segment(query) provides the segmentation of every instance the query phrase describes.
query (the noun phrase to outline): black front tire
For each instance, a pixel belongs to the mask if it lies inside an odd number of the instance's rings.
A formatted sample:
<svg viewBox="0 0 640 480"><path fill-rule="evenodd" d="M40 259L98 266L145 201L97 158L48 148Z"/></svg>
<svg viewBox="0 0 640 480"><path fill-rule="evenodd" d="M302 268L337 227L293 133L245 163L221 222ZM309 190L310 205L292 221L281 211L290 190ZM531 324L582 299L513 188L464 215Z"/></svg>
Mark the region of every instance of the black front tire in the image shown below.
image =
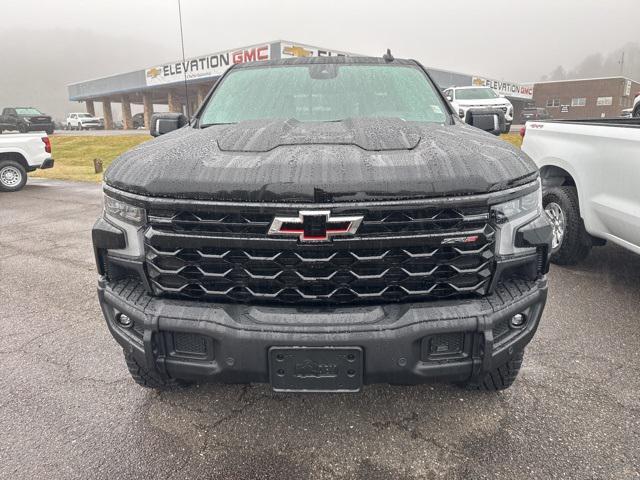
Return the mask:
<svg viewBox="0 0 640 480"><path fill-rule="evenodd" d="M634 109L633 113L633 117L640 117L640 105L639 105Z"/></svg>
<svg viewBox="0 0 640 480"><path fill-rule="evenodd" d="M502 134L508 134L510 131L512 124L510 123L506 123L504 127L501 131Z"/></svg>
<svg viewBox="0 0 640 480"><path fill-rule="evenodd" d="M15 192L21 190L27 182L27 173L24 167L16 161L12 160L4 160L0 162L0 192ZM11 173L10 176L8 171L3 174L4 169L10 169ZM17 174L18 181L14 180ZM6 180L4 179L6 174Z"/></svg>
<svg viewBox="0 0 640 480"><path fill-rule="evenodd" d="M591 237L586 231L580 213L578 197L576 188L571 186L563 186L544 189L543 194L543 203L545 210L550 203L554 203L560 207L564 215L565 223L564 233L561 244L552 252L551 259L552 262L559 265L575 265L587 257L593 245Z"/></svg>
<svg viewBox="0 0 640 480"><path fill-rule="evenodd" d="M189 383L173 379L163 377L157 372L148 369L137 362L133 355L125 351L123 351L127 367L134 381L139 385L148 388L159 390L172 390L187 386Z"/></svg>
<svg viewBox="0 0 640 480"><path fill-rule="evenodd" d="M515 381L521 368L524 356L524 350L518 350L509 361L495 368L486 374L481 379L474 381L470 381L462 385L465 389L470 390L493 392L508 389Z"/></svg>
<svg viewBox="0 0 640 480"><path fill-rule="evenodd" d="M21 133L27 133L28 131L27 126L23 124L19 124L17 127L18 132Z"/></svg>
<svg viewBox="0 0 640 480"><path fill-rule="evenodd" d="M52 135L54 133L54 129L48 129L44 131L48 134L46 135Z"/></svg>

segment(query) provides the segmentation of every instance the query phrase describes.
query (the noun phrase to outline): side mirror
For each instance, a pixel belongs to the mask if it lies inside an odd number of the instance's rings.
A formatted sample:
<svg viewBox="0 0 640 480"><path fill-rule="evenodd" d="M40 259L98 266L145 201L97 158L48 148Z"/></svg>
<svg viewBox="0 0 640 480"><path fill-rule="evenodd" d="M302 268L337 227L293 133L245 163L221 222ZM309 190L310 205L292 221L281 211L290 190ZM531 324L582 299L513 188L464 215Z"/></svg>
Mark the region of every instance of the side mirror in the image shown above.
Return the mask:
<svg viewBox="0 0 640 480"><path fill-rule="evenodd" d="M500 135L505 126L505 120L504 113L499 110L468 110L466 116L466 123L480 129L497 136Z"/></svg>
<svg viewBox="0 0 640 480"><path fill-rule="evenodd" d="M152 116L150 128L150 135L157 137L183 127L188 123L188 119L184 114L178 113L159 113Z"/></svg>
<svg viewBox="0 0 640 480"><path fill-rule="evenodd" d="M449 95L445 97L447 98L447 100L451 102L453 101L452 97Z"/></svg>

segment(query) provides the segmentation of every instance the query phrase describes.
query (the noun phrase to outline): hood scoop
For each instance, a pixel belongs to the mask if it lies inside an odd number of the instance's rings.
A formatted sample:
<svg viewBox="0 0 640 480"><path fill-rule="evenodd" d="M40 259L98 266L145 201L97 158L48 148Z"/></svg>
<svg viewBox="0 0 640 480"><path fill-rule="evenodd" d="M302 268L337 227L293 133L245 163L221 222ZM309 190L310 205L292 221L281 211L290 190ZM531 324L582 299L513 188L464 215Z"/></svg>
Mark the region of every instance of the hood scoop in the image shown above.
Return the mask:
<svg viewBox="0 0 640 480"><path fill-rule="evenodd" d="M294 145L353 145L369 151L411 150L417 146L421 138L418 130L400 118L367 118L365 119L348 119L332 122L301 122L296 119L268 121L259 120L245 121L229 127L219 134L218 143L220 150L228 152L267 152L281 146Z"/></svg>

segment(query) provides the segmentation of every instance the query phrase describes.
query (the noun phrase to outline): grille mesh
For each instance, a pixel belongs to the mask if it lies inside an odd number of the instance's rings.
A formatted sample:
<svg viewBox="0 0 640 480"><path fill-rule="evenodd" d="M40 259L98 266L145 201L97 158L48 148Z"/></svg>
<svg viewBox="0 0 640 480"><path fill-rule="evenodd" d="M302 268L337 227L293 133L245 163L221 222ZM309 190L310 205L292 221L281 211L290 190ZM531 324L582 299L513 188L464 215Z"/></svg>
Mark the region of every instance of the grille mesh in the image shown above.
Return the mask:
<svg viewBox="0 0 640 480"><path fill-rule="evenodd" d="M149 216L150 226L146 235L146 264L149 277L156 295L228 302L310 304L379 303L413 301L486 294L494 269L494 245L493 230L487 224L489 218L486 207L469 207L462 209L415 209L404 211L385 209L362 212L364 219L355 238L338 242L322 242L312 245L289 241L273 243L266 234L275 213L163 212L152 210ZM482 231L472 243L441 244L444 238L461 237ZM242 236L241 243L228 237ZM276 215L292 215L286 211L278 211ZM416 240L417 234L431 237ZM355 213L340 211L339 215Z"/></svg>

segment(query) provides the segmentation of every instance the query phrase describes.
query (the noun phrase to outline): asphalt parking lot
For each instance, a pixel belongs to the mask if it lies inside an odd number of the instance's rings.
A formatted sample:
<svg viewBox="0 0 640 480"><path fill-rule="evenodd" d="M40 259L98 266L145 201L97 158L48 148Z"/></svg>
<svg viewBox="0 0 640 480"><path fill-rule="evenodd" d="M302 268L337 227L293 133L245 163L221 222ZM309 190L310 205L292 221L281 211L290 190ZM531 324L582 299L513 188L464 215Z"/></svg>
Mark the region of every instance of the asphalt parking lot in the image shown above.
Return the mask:
<svg viewBox="0 0 640 480"><path fill-rule="evenodd" d="M203 386L161 394L138 387L129 377L120 351L106 329L98 306L90 229L102 206L99 185L31 179L24 191L0 195L0 479L65 478L237 478L486 479L559 478L627 480L640 477L640 257L612 245L593 251L586 263L574 268L551 268L549 301L539 332L527 350L523 370L513 388L499 394L471 393L441 384L412 387L369 386L359 395L286 395L272 393L268 386Z"/></svg>

